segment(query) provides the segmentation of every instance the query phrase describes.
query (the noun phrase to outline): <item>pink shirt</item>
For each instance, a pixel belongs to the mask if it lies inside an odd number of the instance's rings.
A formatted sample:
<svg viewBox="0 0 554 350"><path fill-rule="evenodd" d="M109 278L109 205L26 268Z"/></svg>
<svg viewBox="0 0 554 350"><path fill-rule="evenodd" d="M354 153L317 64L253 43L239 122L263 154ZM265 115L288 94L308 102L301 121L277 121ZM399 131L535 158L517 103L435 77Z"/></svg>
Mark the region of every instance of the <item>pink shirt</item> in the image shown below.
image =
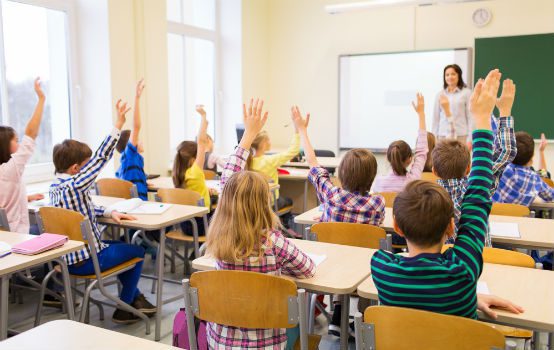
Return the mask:
<svg viewBox="0 0 554 350"><path fill-rule="evenodd" d="M27 233L28 235L30 226L29 221L26 188L22 177L26 164L32 156L35 148L35 140L28 136L24 136L19 146L18 151L11 155L11 159L7 162L0 165L0 208L4 208L7 212L8 221L12 232Z"/></svg>
<svg viewBox="0 0 554 350"><path fill-rule="evenodd" d="M427 130L419 130L416 145L415 155L413 164L407 174L402 176L396 174L392 170L390 174L378 176L375 180L373 187L373 192L398 192L402 191L407 183L413 180L420 179L427 157L428 150L427 135Z"/></svg>

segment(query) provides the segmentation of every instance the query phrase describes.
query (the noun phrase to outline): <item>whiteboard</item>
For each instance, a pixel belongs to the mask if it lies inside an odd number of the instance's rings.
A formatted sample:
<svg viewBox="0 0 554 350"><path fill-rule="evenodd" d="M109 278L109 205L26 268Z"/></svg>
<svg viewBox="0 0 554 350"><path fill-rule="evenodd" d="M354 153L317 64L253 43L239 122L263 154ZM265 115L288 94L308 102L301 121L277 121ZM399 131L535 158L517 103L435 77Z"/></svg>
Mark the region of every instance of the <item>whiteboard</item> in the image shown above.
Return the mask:
<svg viewBox="0 0 554 350"><path fill-rule="evenodd" d="M446 65L456 63L462 68L464 82L470 86L471 68L471 48L457 49L354 55L343 55L339 57L339 146L341 150L355 148L365 148L377 151L386 150L391 142L402 139L414 147L417 138L418 118L410 103L415 100L416 93L421 92L425 98L425 106L427 130L431 131L435 99L443 85L443 70Z"/></svg>

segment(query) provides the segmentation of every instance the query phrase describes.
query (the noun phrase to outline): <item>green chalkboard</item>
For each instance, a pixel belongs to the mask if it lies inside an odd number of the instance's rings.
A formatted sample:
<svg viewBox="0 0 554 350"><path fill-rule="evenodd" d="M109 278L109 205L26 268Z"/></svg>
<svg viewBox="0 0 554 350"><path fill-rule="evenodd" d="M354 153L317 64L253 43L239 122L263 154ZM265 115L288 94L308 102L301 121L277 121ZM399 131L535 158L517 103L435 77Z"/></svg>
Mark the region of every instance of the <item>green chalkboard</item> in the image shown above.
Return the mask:
<svg viewBox="0 0 554 350"><path fill-rule="evenodd" d="M545 133L548 139L554 139L554 34L545 34L475 39L475 80L486 75L492 68L499 68L503 74L503 78L510 78L514 80L517 89L515 103L512 113L515 119L515 126L516 130L528 131L534 138L539 138L541 131Z"/></svg>

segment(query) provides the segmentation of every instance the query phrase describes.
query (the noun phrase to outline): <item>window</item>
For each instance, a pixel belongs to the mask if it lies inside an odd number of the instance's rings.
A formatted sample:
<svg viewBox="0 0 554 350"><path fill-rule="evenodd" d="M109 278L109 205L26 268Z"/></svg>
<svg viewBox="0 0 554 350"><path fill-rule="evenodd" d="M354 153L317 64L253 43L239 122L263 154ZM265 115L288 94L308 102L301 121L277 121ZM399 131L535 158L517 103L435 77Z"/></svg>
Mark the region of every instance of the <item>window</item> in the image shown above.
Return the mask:
<svg viewBox="0 0 554 350"><path fill-rule="evenodd" d="M215 93L216 89L216 68L217 46L216 15L216 0L167 0L168 38L169 101L170 125L170 141L171 153L175 152L176 147L182 140L194 140L197 134L200 123L200 118L194 109L197 104L203 104L206 110L209 123L208 133L214 138L216 107Z"/></svg>
<svg viewBox="0 0 554 350"><path fill-rule="evenodd" d="M33 80L40 76L46 96L46 105L34 155L30 163L36 172L49 172L52 176L52 151L53 145L71 136L70 107L70 84L68 26L67 9L46 7L22 3L22 1L1 0L0 13L1 29L0 44L0 58L4 63L0 71L1 124L13 126L21 139L27 123L34 109L37 99L33 89Z"/></svg>

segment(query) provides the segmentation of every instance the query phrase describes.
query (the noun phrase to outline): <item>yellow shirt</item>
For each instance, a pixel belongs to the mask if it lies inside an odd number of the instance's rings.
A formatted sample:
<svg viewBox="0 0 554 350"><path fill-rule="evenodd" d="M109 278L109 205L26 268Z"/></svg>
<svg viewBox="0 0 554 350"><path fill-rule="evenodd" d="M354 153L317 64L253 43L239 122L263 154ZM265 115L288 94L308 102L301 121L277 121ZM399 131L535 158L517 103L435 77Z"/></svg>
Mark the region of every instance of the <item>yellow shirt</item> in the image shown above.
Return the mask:
<svg viewBox="0 0 554 350"><path fill-rule="evenodd" d="M203 197L205 206L210 209L210 197L209 190L206 184L205 176L203 171L195 162L191 167L187 169L185 173L184 184L184 188L194 191L198 193Z"/></svg>
<svg viewBox="0 0 554 350"><path fill-rule="evenodd" d="M300 152L300 137L298 133L295 133L287 150L283 152L271 155L266 155L258 157L254 157L252 160L252 170L260 172L266 175L272 179L275 184L278 184L279 182L277 169L284 164L288 162L295 156ZM276 192L276 197L279 198L279 191Z"/></svg>

